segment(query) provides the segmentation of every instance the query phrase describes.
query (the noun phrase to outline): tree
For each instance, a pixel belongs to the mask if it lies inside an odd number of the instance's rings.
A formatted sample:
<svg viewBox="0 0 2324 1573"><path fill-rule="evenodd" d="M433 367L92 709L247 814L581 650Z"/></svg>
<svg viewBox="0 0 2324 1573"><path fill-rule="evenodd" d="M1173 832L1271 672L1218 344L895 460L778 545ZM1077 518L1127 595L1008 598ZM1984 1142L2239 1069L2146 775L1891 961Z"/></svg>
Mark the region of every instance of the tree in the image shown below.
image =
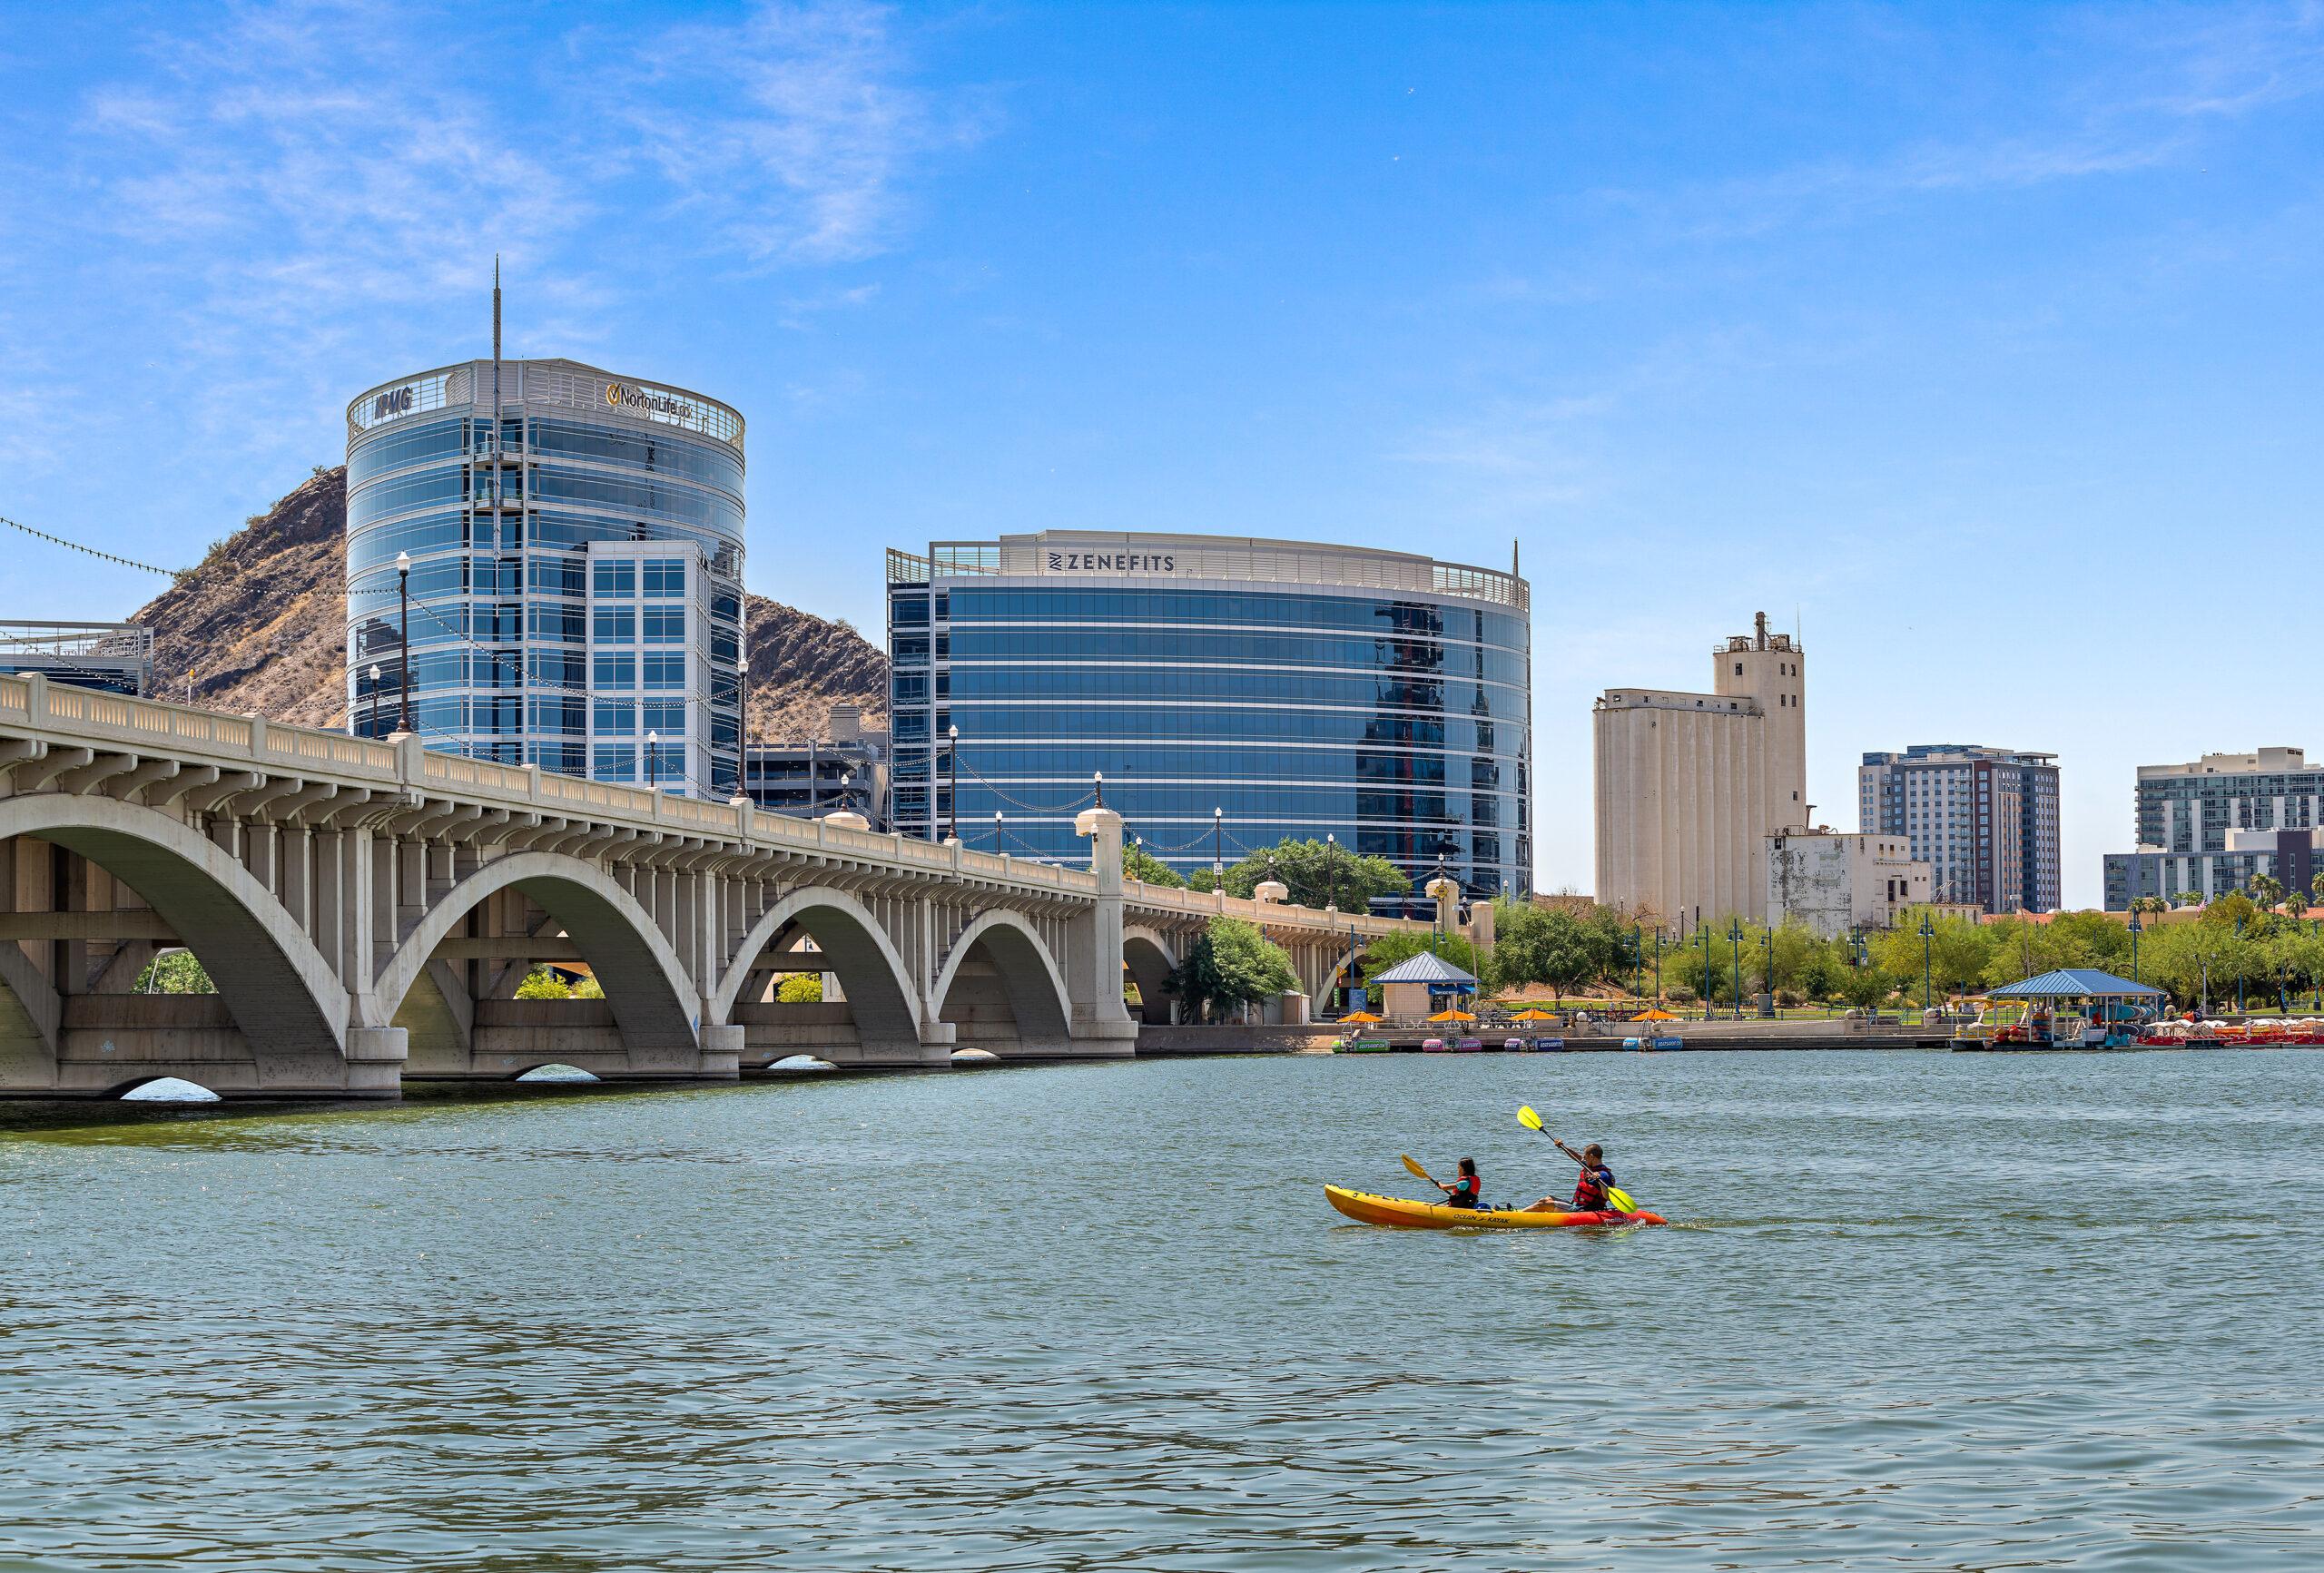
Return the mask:
<svg viewBox="0 0 2324 1573"><path fill-rule="evenodd" d="M1185 888L1186 881L1166 863L1136 843L1126 842L1123 849L1123 870L1126 878L1170 888Z"/></svg>
<svg viewBox="0 0 2324 1573"><path fill-rule="evenodd" d="M793 973L784 977L777 988L776 1002L786 1004L821 1003L824 998L821 975L812 973Z"/></svg>
<svg viewBox="0 0 2324 1573"><path fill-rule="evenodd" d="M1274 847L1249 855L1225 870L1225 888L1230 896L1248 900L1257 885L1272 874L1287 887L1290 903L1320 909L1334 899L1343 910L1363 910L1374 897L1408 894L1413 883L1393 863L1377 856L1359 856L1335 842L1287 838ZM1190 888L1206 891L1215 888L1210 870L1197 870L1189 880Z"/></svg>
<svg viewBox="0 0 2324 1573"><path fill-rule="evenodd" d="M2271 875L2256 871L2247 882L2250 899L2259 909L2270 911L2284 899L2284 885Z"/></svg>
<svg viewBox="0 0 2324 1573"><path fill-rule="evenodd" d="M606 998L602 985L593 974L582 978L571 986L569 997L576 999L601 1000Z"/></svg>
<svg viewBox="0 0 2324 1573"><path fill-rule="evenodd" d="M2309 909L2310 903L2307 896L2296 888L2289 891L2284 900L2285 909L2295 920L2301 919Z"/></svg>
<svg viewBox="0 0 2324 1573"><path fill-rule="evenodd" d="M543 965L533 968L517 988L514 997L519 999L565 999L570 997L571 988L552 968Z"/></svg>
<svg viewBox="0 0 2324 1573"><path fill-rule="evenodd" d="M1172 988L1189 1007L1208 1009L1213 1020L1222 1019L1228 1010L1298 988L1297 978L1285 951L1271 941L1253 924L1221 916L1213 918L1172 974Z"/></svg>
<svg viewBox="0 0 2324 1573"><path fill-rule="evenodd" d="M1601 974L1605 963L1600 946L1587 924L1569 911L1537 907L1503 899L1494 903L1495 932L1490 980L1496 988L1538 983L1551 986L1562 993L1587 983Z"/></svg>
<svg viewBox="0 0 2324 1573"><path fill-rule="evenodd" d="M212 995L218 992L207 971L191 951L175 949L157 956L142 973L135 986L138 992L185 995Z"/></svg>

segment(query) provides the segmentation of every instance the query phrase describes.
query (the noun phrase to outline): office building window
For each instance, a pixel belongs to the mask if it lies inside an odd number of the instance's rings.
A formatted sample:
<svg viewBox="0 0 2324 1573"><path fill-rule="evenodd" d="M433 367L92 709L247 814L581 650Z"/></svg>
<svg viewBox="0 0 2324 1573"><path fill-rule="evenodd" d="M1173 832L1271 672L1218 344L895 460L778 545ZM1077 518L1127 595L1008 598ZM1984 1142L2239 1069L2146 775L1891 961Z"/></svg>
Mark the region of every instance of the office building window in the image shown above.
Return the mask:
<svg viewBox="0 0 2324 1573"><path fill-rule="evenodd" d="M598 643L634 643L635 638L635 609L628 605L601 605L595 608L594 616L595 637Z"/></svg>
<svg viewBox="0 0 2324 1573"><path fill-rule="evenodd" d="M681 558L655 558L646 560L644 565L644 593L647 597L675 598L684 595L684 564Z"/></svg>
<svg viewBox="0 0 2324 1573"><path fill-rule="evenodd" d="M630 597L635 593L635 562L630 559L606 559L594 564L594 593L600 597Z"/></svg>
<svg viewBox="0 0 2324 1573"><path fill-rule="evenodd" d="M636 656L627 654L597 654L595 658L595 686L601 689L627 689L635 686L636 679ZM667 657L648 657L648 661L662 660Z"/></svg>
<svg viewBox="0 0 2324 1573"><path fill-rule="evenodd" d="M628 702L609 702L600 700L595 705L596 731L602 736L628 736L635 733L637 705Z"/></svg>
<svg viewBox="0 0 2324 1573"><path fill-rule="evenodd" d="M598 780L620 782L634 782L636 778L636 750L634 744L598 744L595 749L593 775Z"/></svg>
<svg viewBox="0 0 2324 1573"><path fill-rule="evenodd" d="M682 606L650 605L645 608L645 643L666 644L684 644L685 636L685 609Z"/></svg>
<svg viewBox="0 0 2324 1573"><path fill-rule="evenodd" d="M648 654L644 656L645 687L650 690L680 690L685 686L685 659L683 654Z"/></svg>

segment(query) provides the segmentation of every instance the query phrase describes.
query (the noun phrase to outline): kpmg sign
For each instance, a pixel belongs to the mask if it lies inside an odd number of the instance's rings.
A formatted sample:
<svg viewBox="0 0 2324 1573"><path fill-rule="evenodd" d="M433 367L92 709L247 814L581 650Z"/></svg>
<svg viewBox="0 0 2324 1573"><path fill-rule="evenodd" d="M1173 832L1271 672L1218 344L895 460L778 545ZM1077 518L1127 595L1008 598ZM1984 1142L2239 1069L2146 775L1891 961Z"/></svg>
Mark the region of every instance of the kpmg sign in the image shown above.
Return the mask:
<svg viewBox="0 0 2324 1573"><path fill-rule="evenodd" d="M1130 573L1151 573L1167 574L1175 572L1174 554L1054 551L1045 552L1048 572L1071 574Z"/></svg>
<svg viewBox="0 0 2324 1573"><path fill-rule="evenodd" d="M413 408L415 404L415 392L412 387L407 386L378 394L372 402L371 418L374 422L409 414Z"/></svg>

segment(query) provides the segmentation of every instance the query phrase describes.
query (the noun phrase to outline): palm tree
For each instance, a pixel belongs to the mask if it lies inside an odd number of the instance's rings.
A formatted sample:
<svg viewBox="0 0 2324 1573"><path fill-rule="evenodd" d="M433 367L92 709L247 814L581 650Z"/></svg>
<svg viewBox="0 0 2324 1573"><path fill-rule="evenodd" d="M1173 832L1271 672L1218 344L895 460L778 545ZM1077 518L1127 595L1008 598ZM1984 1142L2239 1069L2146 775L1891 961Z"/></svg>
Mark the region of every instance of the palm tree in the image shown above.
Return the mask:
<svg viewBox="0 0 2324 1573"><path fill-rule="evenodd" d="M2247 884L2252 900L2264 911L2272 911L2283 899L2284 890L2282 883L2270 875L2264 873L2254 873Z"/></svg>
<svg viewBox="0 0 2324 1573"><path fill-rule="evenodd" d="M2301 919L2310 905L2308 897L2297 889L2292 889L2287 895L2284 902L2286 909L2296 920Z"/></svg>

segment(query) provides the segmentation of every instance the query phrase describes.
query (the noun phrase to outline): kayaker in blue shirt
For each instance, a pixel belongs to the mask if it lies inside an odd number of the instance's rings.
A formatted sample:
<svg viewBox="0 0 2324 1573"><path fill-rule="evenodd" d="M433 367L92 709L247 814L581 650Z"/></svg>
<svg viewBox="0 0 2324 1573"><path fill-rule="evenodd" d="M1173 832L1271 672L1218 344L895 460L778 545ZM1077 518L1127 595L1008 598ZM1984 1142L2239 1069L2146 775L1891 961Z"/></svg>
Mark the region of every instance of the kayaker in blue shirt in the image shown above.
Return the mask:
<svg viewBox="0 0 2324 1573"><path fill-rule="evenodd" d="M1474 1159L1465 1157L1459 1161L1460 1178L1453 1184L1438 1183L1439 1188L1448 1194L1443 1205L1457 1208L1475 1209L1481 1205L1481 1182Z"/></svg>
<svg viewBox="0 0 2324 1573"><path fill-rule="evenodd" d="M1607 1195L1608 1188L1617 1184L1615 1177L1604 1163L1601 1146L1593 1143L1578 1154L1561 1141L1557 1141L1558 1147L1581 1165L1581 1173L1571 1199L1572 1210L1579 1212L1605 1212L1613 1210Z"/></svg>

